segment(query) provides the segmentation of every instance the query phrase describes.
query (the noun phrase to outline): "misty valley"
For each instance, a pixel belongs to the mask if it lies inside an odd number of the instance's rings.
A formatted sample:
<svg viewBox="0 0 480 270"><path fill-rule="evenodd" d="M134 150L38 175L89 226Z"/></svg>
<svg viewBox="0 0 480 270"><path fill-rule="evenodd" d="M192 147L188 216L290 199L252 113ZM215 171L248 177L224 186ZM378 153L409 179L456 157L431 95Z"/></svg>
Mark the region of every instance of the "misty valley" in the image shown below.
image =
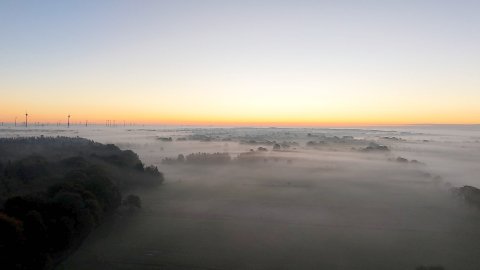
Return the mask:
<svg viewBox="0 0 480 270"><path fill-rule="evenodd" d="M480 0L345 1L339 0L180 0L67 0L0 0L0 270L480 270Z"/></svg>
<svg viewBox="0 0 480 270"><path fill-rule="evenodd" d="M93 125L86 127L33 126L28 128L4 127L0 128L0 242L3 265L11 269L309 269L475 270L480 266L480 168L480 131L478 126L415 126L347 129L323 128L214 128L143 126L107 127Z"/></svg>

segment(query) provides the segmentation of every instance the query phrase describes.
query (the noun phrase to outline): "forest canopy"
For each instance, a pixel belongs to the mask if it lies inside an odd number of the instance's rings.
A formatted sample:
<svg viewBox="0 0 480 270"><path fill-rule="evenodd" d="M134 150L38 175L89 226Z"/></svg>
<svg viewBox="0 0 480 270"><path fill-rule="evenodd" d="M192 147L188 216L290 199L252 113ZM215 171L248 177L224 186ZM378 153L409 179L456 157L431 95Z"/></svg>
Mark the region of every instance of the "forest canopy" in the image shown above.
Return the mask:
<svg viewBox="0 0 480 270"><path fill-rule="evenodd" d="M33 137L29 138L10 138L0 139L0 223L0 264L7 269L50 269L59 263L78 247L90 232L101 223L103 219L117 209L122 203L122 191L138 185L159 185L163 180L163 175L155 166L145 166L134 152L129 150L123 151L113 144L106 145L80 138L54 137ZM141 202L138 197L130 195L126 200L139 207Z"/></svg>

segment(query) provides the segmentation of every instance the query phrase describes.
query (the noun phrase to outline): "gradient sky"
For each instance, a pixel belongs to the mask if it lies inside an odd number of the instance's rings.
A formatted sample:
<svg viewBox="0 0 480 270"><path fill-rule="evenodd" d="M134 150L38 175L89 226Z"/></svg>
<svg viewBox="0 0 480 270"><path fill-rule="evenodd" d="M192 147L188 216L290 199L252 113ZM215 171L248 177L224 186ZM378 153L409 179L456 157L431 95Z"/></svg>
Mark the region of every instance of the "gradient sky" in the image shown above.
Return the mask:
<svg viewBox="0 0 480 270"><path fill-rule="evenodd" d="M480 123L480 1L248 1L12 1L2 0L0 7L0 121L13 121L15 116L21 117L27 109L34 121L65 121L68 113L77 121L103 122L107 119L166 124L251 124L334 125L446 123Z"/></svg>

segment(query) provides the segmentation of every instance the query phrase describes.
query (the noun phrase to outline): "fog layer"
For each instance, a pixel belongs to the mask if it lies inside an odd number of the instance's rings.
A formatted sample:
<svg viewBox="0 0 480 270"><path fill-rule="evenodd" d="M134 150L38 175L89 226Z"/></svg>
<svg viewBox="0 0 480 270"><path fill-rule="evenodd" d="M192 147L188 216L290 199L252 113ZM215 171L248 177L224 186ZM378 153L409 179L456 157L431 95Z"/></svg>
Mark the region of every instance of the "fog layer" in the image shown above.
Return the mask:
<svg viewBox="0 0 480 270"><path fill-rule="evenodd" d="M479 269L480 212L466 204L449 191L452 186L472 185L479 187L480 129L475 127L414 127L366 129L198 128L161 128L157 127L127 128L105 128L97 127L65 129L34 128L29 130L6 128L0 132L1 136L47 135L80 136L135 151L145 163L157 165L166 177L165 183L157 189L135 191L142 197L143 210L133 215L119 215L103 226L65 264L66 269L343 269L413 269L420 265L441 265L448 269ZM214 159L212 153L223 153L229 160Z"/></svg>

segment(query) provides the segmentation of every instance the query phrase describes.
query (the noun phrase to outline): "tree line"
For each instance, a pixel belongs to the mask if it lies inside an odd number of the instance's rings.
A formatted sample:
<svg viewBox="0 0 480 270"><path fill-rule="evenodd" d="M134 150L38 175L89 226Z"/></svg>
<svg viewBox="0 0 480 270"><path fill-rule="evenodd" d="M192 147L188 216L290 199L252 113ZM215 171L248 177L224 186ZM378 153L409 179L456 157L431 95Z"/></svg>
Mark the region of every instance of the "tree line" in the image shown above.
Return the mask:
<svg viewBox="0 0 480 270"><path fill-rule="evenodd" d="M145 166L134 152L120 150L117 146L99 144L85 139L60 137L56 138L39 137L35 138L0 139L0 264L3 269L51 269L78 248L87 235L122 204L122 192L135 184L160 184L163 180L163 175L155 166ZM140 197L130 194L123 201L128 207L141 207Z"/></svg>

